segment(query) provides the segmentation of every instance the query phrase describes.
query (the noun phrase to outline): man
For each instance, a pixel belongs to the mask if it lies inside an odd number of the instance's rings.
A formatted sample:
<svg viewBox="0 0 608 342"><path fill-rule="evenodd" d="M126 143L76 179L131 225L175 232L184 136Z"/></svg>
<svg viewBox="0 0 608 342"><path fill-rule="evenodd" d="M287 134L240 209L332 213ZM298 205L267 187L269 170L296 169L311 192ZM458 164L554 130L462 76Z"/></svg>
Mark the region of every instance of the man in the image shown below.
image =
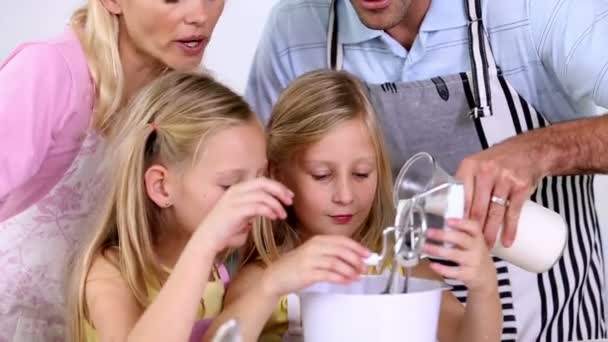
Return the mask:
<svg viewBox="0 0 608 342"><path fill-rule="evenodd" d="M329 67L349 71L367 83L371 99L382 121L395 172L408 157L422 149L436 156L441 164L465 183L467 215L481 222L489 245L493 245L500 225L505 225L501 241L508 246L514 239L520 211L525 201L530 198L560 213L569 225L569 239L563 257L549 272L536 276L501 261L496 261L504 315L503 341L568 341L606 337L603 301L603 266L600 234L594 204L593 177L581 174L608 171L608 117L581 119L594 113L594 103L608 108L608 2L601 0L283 0L274 8L255 56L246 96L263 119L267 119L272 105L280 92L291 80L308 71ZM464 288L456 287L455 292L462 297L466 295Z"/></svg>

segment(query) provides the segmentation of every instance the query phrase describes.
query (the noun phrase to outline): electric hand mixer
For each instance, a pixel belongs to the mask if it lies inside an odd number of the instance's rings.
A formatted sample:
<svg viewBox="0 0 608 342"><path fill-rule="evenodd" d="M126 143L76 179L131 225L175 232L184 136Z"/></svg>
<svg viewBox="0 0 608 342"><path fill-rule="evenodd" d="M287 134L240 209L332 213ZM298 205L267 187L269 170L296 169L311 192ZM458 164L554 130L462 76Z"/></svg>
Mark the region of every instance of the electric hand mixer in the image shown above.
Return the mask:
<svg viewBox="0 0 608 342"><path fill-rule="evenodd" d="M393 191L393 199L397 209L394 226L383 230L383 244L381 254L374 253L364 261L371 266L383 266L387 259L391 261L391 275L384 293L404 293L408 291L408 285L412 270L423 256L422 250L425 243L435 243L426 239L426 232L428 227L443 229L449 229L445 223L448 218L464 218L465 195L464 185L445 172L431 155L423 152L415 155L406 162L397 176ZM561 256L567 240L567 226L562 217L553 211L528 200L522 208L515 240L510 247L504 247L498 237L491 253L513 264L531 272L540 273L549 270ZM399 289L399 267L404 270L405 282ZM544 241L541 247L537 241Z"/></svg>
<svg viewBox="0 0 608 342"><path fill-rule="evenodd" d="M383 265L387 260L391 260L391 274L389 282L386 287L385 293L399 293L408 291L409 278L413 269L418 263L422 256L422 249L426 241L426 231L429 226L440 228L445 226L445 218L450 217L462 217L464 213L464 188L462 184L454 180L438 166L432 156L426 153L419 153L407 161L399 172L393 191L393 199L396 206L396 212L394 226L385 228L383 232L383 243L381 255L374 253L365 261L369 265ZM400 289L398 283L400 266L404 270L405 282Z"/></svg>

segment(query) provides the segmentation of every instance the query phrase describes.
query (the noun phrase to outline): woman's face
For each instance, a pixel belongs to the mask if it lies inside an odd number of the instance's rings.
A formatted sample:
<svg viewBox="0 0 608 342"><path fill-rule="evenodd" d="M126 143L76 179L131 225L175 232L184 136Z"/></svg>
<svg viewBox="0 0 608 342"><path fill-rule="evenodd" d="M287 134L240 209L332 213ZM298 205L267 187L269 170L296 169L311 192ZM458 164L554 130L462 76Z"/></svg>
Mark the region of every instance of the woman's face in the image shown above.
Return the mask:
<svg viewBox="0 0 608 342"><path fill-rule="evenodd" d="M145 59L151 59L173 69L185 71L192 70L199 66L204 52L224 6L224 0L103 0L106 8L119 17L120 27L120 44L130 44L135 53Z"/></svg>

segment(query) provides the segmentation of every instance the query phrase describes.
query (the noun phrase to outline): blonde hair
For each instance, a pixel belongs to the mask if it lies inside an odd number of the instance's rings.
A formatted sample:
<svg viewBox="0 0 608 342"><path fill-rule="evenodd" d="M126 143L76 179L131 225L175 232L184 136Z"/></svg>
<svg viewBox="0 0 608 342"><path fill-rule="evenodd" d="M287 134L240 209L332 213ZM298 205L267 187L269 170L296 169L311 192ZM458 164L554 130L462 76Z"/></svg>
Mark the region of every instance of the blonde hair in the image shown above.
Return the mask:
<svg viewBox="0 0 608 342"><path fill-rule="evenodd" d="M95 128L104 133L108 133L113 125L117 114L125 101L125 78L119 50L119 18L105 8L100 0L88 0L87 4L75 11L71 18L71 25L79 40L86 56L88 64L95 86L96 95L92 123Z"/></svg>
<svg viewBox="0 0 608 342"><path fill-rule="evenodd" d="M69 306L70 335L75 342L83 339L85 325L89 317L86 305L85 291L88 274L94 259L113 248L118 254L117 266L139 304L144 308L149 305L148 287L160 288L161 280L168 276L167 270L158 262L153 247L162 222L160 210L149 198L145 189L144 174L152 162L164 165L192 165L199 158L205 139L219 130L256 119L246 102L232 91L207 76L175 72L170 72L152 82L137 95L126 109L120 126L110 138L110 165L113 172L108 196L92 238L78 258L68 298L74 300Z"/></svg>
<svg viewBox="0 0 608 342"><path fill-rule="evenodd" d="M295 154L320 140L334 128L340 124L355 119L361 119L368 129L376 156L378 183L373 204L368 218L352 237L369 248L377 248L381 242L382 229L391 223L393 208L391 191L392 181L390 165L375 112L361 84L352 76L345 72L325 70L307 73L295 80L281 94L273 110L267 129L268 146L267 157L271 168L276 168L285 162L289 162ZM278 222L272 223L263 219L260 225L254 229L249 261L253 260L253 256L266 263L276 260L281 254L299 245L299 237L292 218L286 222Z"/></svg>

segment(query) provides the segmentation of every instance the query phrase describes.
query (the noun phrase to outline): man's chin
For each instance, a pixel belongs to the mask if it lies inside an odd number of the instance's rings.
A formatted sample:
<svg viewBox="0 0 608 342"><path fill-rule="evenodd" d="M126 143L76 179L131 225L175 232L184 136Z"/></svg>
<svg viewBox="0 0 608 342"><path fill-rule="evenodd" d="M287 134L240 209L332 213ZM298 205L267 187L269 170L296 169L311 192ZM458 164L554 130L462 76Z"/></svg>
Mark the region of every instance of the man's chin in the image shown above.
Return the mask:
<svg viewBox="0 0 608 342"><path fill-rule="evenodd" d="M374 9L374 10L365 8L359 1L353 0L353 5L361 22L370 29L375 30L388 30L393 28L401 22L405 16L407 11L402 8L398 3L391 3L389 7L381 9Z"/></svg>

